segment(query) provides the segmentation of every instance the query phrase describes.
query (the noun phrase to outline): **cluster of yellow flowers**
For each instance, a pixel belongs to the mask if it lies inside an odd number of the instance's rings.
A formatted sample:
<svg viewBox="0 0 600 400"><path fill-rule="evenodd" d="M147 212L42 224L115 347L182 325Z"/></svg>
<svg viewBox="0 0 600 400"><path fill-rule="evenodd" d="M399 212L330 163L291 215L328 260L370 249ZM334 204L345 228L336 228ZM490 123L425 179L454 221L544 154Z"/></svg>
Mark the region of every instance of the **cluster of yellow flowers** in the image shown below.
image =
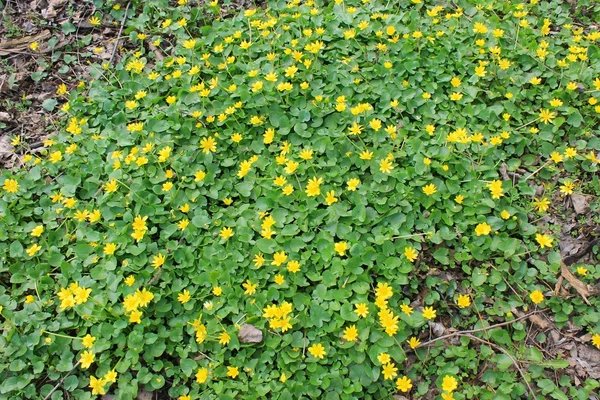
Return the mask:
<svg viewBox="0 0 600 400"><path fill-rule="evenodd" d="M268 215L263 218L261 224L261 235L262 237L270 240L275 233L276 232L271 229L276 222L273 216L272 215Z"/></svg>
<svg viewBox="0 0 600 400"><path fill-rule="evenodd" d="M200 315L199 318L195 319L192 323L190 323L193 328L195 333L196 341L199 344L203 343L206 338L208 334L206 326L202 323L202 315Z"/></svg>
<svg viewBox="0 0 600 400"><path fill-rule="evenodd" d="M279 307L273 304L269 305L263 309L263 318L266 318L269 322L270 328L275 329L281 329L282 332L286 332L293 327L290 314L292 313L293 307L291 303L284 301Z"/></svg>
<svg viewBox="0 0 600 400"><path fill-rule="evenodd" d="M66 132L70 133L76 136L82 133L83 129L82 128L87 122L87 118L77 119L76 117L72 117L69 121L69 122L66 128L65 127Z"/></svg>
<svg viewBox="0 0 600 400"><path fill-rule="evenodd" d="M154 294L144 288L145 289L139 290L139 289L132 293L125 296L123 302L123 307L125 311L129 314L129 321L132 323L141 323L141 317L143 316L143 312L138 308L142 307L146 307L154 298Z"/></svg>
<svg viewBox="0 0 600 400"><path fill-rule="evenodd" d="M57 296L61 302L60 306L61 310L64 310L71 307L87 302L92 290L81 286L76 282L72 282L66 289L61 287L57 295Z"/></svg>
<svg viewBox="0 0 600 400"><path fill-rule="evenodd" d="M375 291L376 299L374 304L379 308L378 316L380 325L381 325L389 336L393 336L398 330L399 316L395 315L392 310L388 306L388 299L393 296L393 290L389 284L379 282Z"/></svg>
<svg viewBox="0 0 600 400"><path fill-rule="evenodd" d="M143 238L146 233L148 229L146 222L148 218L147 216L141 217L143 216L139 215L137 216L136 216L133 223L132 222L132 227L134 231L131 235L134 239L138 242Z"/></svg>

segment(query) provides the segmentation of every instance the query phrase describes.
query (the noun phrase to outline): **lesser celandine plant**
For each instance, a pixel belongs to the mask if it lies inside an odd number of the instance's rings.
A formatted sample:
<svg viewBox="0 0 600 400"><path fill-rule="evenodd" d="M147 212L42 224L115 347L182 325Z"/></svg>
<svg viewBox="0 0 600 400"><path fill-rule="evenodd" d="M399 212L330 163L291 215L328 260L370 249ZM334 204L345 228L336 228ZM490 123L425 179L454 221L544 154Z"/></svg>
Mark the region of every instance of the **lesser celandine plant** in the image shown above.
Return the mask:
<svg viewBox="0 0 600 400"><path fill-rule="evenodd" d="M25 155L19 170L3 170L0 179L0 324L0 393L4 398L92 398L108 393L130 400L142 389L181 399L356 399L389 399L393 394L442 399L589 398L599 385L595 379L575 379L561 355L543 348L549 340L543 332L533 337L528 313L543 313L558 330L569 323L587 335L580 346L600 346L598 300L553 292L561 272L560 227L545 215L563 210L566 198L598 189L600 93L599 32L573 23L568 5L558 1L392 1L276 2L226 15L222 4L151 0L131 3L125 29L129 51L119 64L91 65L93 80L59 96L64 124L45 144L45 152ZM600 277L594 264L569 267L584 284ZM262 342L247 343L238 336L244 323L263 331ZM103 9L123 12L124 5L109 3ZM110 17L95 13L94 25Z"/></svg>

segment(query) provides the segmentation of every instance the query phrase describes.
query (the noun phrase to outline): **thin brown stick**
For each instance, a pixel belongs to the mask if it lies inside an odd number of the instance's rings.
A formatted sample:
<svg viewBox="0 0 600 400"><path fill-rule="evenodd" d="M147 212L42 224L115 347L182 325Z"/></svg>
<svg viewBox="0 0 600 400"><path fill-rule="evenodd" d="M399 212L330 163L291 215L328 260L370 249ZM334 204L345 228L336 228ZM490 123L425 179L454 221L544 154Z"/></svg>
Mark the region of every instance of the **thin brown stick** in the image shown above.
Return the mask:
<svg viewBox="0 0 600 400"><path fill-rule="evenodd" d="M457 336L464 336L470 334L486 331L508 325L528 318L532 315L546 311L547 309L540 310L536 310L510 321L507 321L486 327L478 329L459 331L454 332L450 334L444 335L439 337L420 344L417 348L422 347L428 346L440 340L447 339Z"/></svg>
<svg viewBox="0 0 600 400"><path fill-rule="evenodd" d="M535 393L527 380L526 376L519 364L517 360L506 350L502 347L486 340L477 337L470 334L464 334L461 336L467 337L474 340L488 345L500 351L510 358L513 363L520 374L526 385L533 399L537 400Z"/></svg>
<svg viewBox="0 0 600 400"><path fill-rule="evenodd" d="M120 28L112 51L111 57L108 64L112 64L113 61L115 56L124 26L127 16L128 10L130 5L130 1L129 0L126 6L123 18L121 22Z"/></svg>
<svg viewBox="0 0 600 400"><path fill-rule="evenodd" d="M43 400L45 400L49 399L52 394L59 388L67 377L78 367L81 362L81 360L79 360L71 370L60 380L44 398Z"/></svg>

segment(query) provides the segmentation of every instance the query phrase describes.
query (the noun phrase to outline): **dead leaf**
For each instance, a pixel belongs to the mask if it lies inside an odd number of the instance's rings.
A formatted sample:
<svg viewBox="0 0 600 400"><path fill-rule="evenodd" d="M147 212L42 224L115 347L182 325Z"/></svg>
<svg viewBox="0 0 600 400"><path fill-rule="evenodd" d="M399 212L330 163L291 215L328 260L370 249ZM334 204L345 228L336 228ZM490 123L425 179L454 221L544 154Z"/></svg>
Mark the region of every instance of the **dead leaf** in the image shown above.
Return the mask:
<svg viewBox="0 0 600 400"><path fill-rule="evenodd" d="M0 136L0 158L5 156L9 156L13 154L13 146L11 145L9 137L6 135L4 136Z"/></svg>
<svg viewBox="0 0 600 400"><path fill-rule="evenodd" d="M0 42L0 56L8 55L29 49L29 45L34 42L38 42L43 41L51 36L50 30L44 30L35 35L24 36L19 38L6 40L7 41Z"/></svg>
<svg viewBox="0 0 600 400"><path fill-rule="evenodd" d="M58 9L62 7L64 4L68 2L68 0L49 0L48 5L48 7L44 10L42 10L42 16L46 19L52 19L57 16Z"/></svg>
<svg viewBox="0 0 600 400"><path fill-rule="evenodd" d="M243 324L238 334L238 337L241 343L260 343L263 339L263 335L262 331L258 329L254 326L249 324Z"/></svg>
<svg viewBox="0 0 600 400"><path fill-rule="evenodd" d="M591 306L590 302L586 298L593 294L593 288L592 288L585 284L572 274L572 273L569 269L565 264L561 262L561 276L569 282L581 296L586 303Z"/></svg>
<svg viewBox="0 0 600 400"><path fill-rule="evenodd" d="M573 193L571 196L571 200L576 213L579 214L584 214L589 211L588 196L580 195L582 194Z"/></svg>
<svg viewBox="0 0 600 400"><path fill-rule="evenodd" d="M0 113L0 122L8 122L12 120L12 118L10 114L6 112L2 111Z"/></svg>

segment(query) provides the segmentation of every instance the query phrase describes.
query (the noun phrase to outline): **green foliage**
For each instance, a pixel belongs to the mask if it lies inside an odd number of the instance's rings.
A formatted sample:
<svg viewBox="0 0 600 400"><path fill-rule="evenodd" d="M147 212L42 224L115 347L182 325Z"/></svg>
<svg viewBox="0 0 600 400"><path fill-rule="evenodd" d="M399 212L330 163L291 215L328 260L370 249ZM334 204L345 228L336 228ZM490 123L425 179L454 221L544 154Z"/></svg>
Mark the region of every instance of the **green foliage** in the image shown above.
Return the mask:
<svg viewBox="0 0 600 400"><path fill-rule="evenodd" d="M267 10L246 10L225 18L218 3L170 8L167 1L151 0L132 6L125 31L134 50L118 65L91 65L92 80L62 98L45 100L44 108L64 113L63 129L47 141L40 157L27 154L22 169L2 172L0 180L0 262L1 349L0 394L12 398L40 398L61 382L53 397L86 399L108 391L128 400L143 389L185 399L274 398L380 399L408 390L415 399L432 393L440 398L523 398L535 391L538 398L587 398L598 386L597 380L571 381L565 371L569 362L537 348L528 321L518 316L542 306L559 329L570 322L593 334L594 344L600 346L598 300L553 295L562 268L557 244L561 226L544 217L569 195L598 189L597 170L600 73L598 33L573 26L568 7L558 2L458 2L461 8L404 2L272 3ZM244 323L262 330L262 343L246 343L237 336ZM597 267L578 265L579 279L589 283L600 277ZM452 329L474 331L427 343ZM120 20L126 11L107 5L113 19Z"/></svg>

